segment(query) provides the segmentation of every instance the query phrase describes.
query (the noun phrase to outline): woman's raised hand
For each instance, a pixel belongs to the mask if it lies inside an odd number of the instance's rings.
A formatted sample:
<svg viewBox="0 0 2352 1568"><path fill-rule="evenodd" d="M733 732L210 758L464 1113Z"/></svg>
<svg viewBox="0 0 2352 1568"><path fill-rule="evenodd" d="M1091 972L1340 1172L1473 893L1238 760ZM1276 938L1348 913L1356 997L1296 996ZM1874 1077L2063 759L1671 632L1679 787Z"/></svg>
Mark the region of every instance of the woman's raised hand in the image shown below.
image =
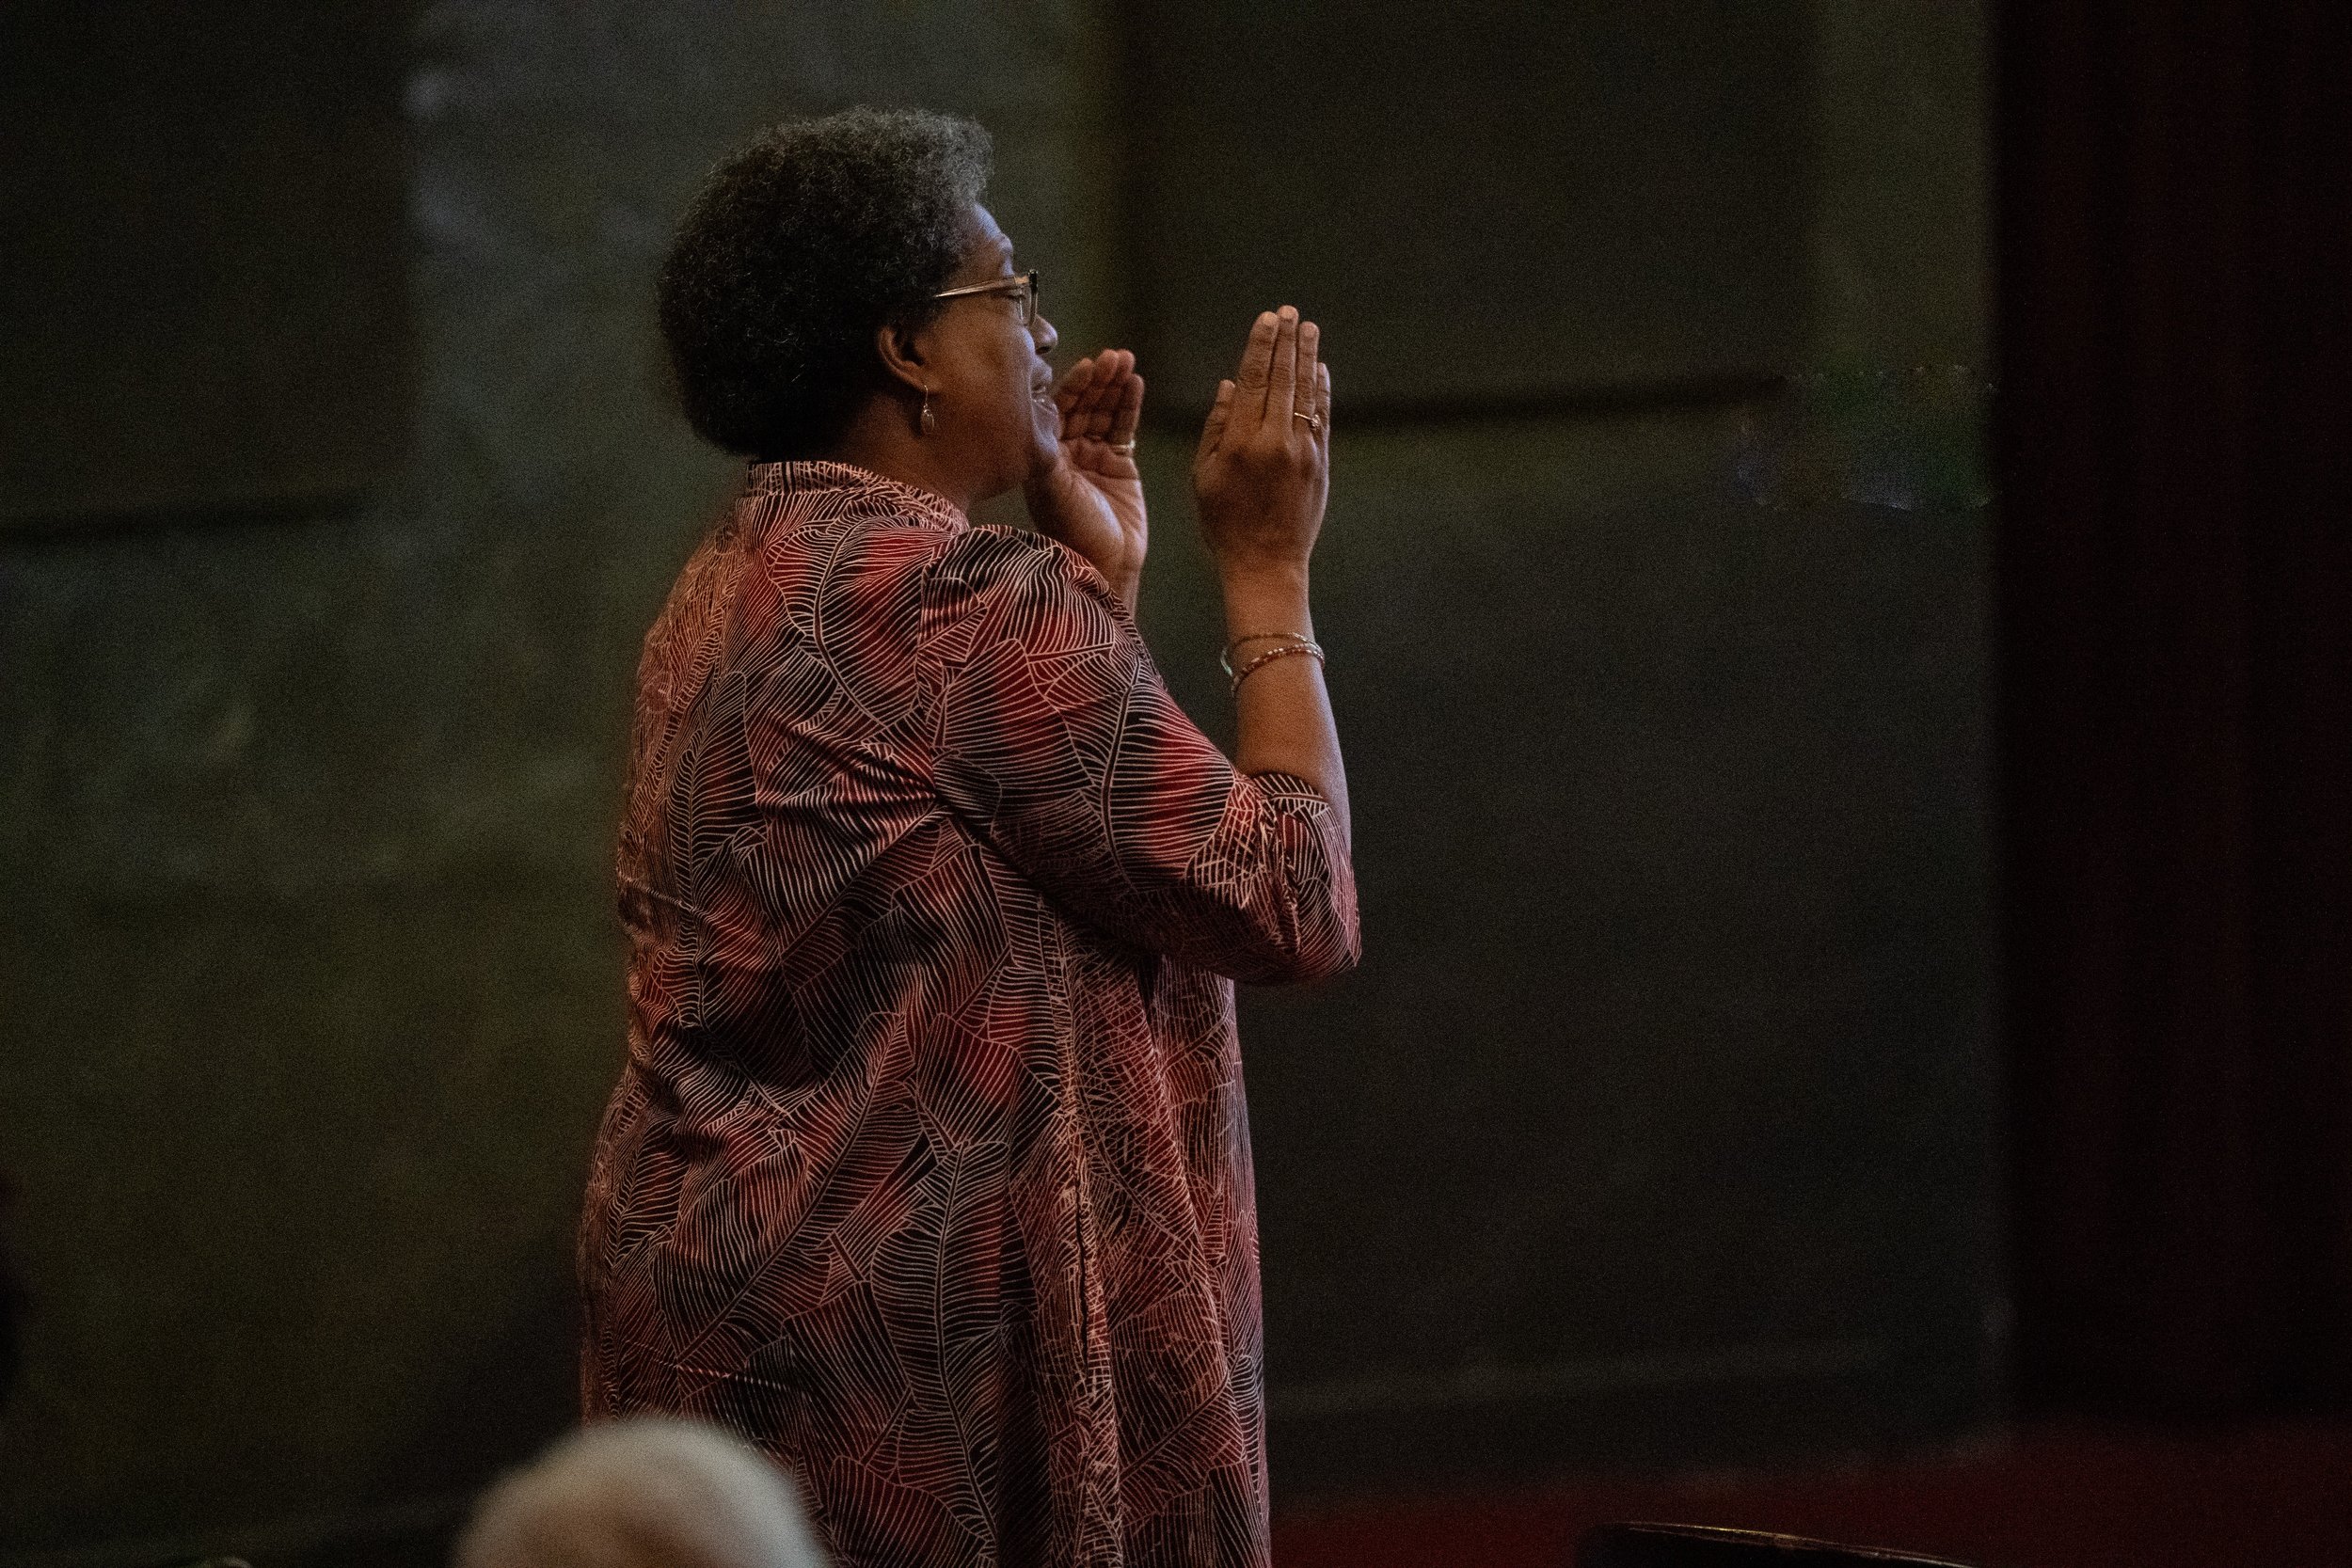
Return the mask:
<svg viewBox="0 0 2352 1568"><path fill-rule="evenodd" d="M1313 641L1308 567L1327 498L1330 379L1318 356L1319 329L1288 306L1257 318L1235 379L1221 383L1194 463L1193 481L1203 534L1221 578L1231 652L1240 646L1261 654L1287 641ZM1344 769L1317 649L1314 656L1262 657L1241 665L1234 686L1237 722L1234 764L1244 774L1284 773L1306 781L1331 803L1343 842L1350 824Z"/></svg>
<svg viewBox="0 0 2352 1568"><path fill-rule="evenodd" d="M1192 477L1203 534L1222 577L1303 574L1318 533L1327 497L1331 397L1328 370L1319 360L1319 328L1288 305L1256 319L1235 378L1220 382L1194 463Z"/></svg>
<svg viewBox="0 0 2352 1568"><path fill-rule="evenodd" d="M1039 528L1088 558L1132 610L1148 547L1148 527L1141 478L1133 454L1145 388L1131 351L1107 350L1078 362L1062 379L1054 392L1062 423L1057 456L1052 469L1030 480L1025 491L1030 512Z"/></svg>

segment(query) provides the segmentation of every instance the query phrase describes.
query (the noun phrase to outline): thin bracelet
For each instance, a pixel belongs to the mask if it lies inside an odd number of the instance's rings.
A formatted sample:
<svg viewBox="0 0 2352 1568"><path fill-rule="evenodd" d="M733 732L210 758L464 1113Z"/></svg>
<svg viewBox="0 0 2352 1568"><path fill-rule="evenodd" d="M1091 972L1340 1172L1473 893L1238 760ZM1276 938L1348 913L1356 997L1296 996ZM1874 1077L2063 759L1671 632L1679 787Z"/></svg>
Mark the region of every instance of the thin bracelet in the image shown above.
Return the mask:
<svg viewBox="0 0 2352 1568"><path fill-rule="evenodd" d="M1311 656L1320 665L1327 665L1327 659L1324 649L1319 644L1303 640L1269 650L1249 659L1232 678L1231 690L1236 694L1244 680L1257 670L1277 659L1295 655Z"/></svg>
<svg viewBox="0 0 2352 1568"><path fill-rule="evenodd" d="M1231 678L1235 673L1231 656L1244 643L1260 641L1283 640L1293 643L1306 643L1311 641L1300 634L1289 632L1248 634L1231 640L1220 652L1219 660L1221 669Z"/></svg>

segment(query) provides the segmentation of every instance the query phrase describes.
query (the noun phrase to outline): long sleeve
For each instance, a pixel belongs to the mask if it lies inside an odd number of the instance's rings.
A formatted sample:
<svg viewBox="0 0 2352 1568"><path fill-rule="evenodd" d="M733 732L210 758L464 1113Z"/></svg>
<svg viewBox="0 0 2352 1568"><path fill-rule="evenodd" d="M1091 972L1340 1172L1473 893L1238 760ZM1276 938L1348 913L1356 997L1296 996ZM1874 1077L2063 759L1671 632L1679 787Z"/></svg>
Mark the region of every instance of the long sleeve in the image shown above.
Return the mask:
<svg viewBox="0 0 2352 1568"><path fill-rule="evenodd" d="M1114 940L1250 982L1311 979L1351 968L1360 950L1352 869L1330 804L1306 782L1284 774L1241 775L1170 697L1126 612L1092 568L1056 541L1004 530L972 530L932 565L925 594L925 660L938 685L931 739L935 784L951 809L1075 919Z"/></svg>

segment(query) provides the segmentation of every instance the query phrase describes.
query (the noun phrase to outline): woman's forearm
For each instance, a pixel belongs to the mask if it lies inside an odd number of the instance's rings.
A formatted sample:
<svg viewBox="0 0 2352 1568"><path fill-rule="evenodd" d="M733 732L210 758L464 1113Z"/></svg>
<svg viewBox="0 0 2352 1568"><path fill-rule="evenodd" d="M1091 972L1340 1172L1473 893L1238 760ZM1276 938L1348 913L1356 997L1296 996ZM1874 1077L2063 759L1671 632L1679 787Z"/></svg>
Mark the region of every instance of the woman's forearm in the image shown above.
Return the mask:
<svg viewBox="0 0 2352 1568"><path fill-rule="evenodd" d="M1331 802L1344 840L1352 841L1344 769L1338 736L1320 661L1305 655L1271 658L1241 681L1234 694L1237 713L1236 768L1247 774L1279 771L1303 779ZM1229 639L1288 635L1313 640L1306 570L1229 576L1223 585Z"/></svg>

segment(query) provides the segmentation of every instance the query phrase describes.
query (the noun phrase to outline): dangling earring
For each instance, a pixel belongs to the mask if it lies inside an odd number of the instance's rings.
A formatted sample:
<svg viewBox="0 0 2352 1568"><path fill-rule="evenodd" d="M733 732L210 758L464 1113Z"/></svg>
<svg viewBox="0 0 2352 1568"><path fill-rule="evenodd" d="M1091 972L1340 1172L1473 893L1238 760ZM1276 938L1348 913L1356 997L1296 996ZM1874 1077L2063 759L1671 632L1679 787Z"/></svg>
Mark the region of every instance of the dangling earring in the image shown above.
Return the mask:
<svg viewBox="0 0 2352 1568"><path fill-rule="evenodd" d="M932 435L937 421L930 406L930 390L926 382L922 388L922 400L918 419L919 432L925 436Z"/></svg>

